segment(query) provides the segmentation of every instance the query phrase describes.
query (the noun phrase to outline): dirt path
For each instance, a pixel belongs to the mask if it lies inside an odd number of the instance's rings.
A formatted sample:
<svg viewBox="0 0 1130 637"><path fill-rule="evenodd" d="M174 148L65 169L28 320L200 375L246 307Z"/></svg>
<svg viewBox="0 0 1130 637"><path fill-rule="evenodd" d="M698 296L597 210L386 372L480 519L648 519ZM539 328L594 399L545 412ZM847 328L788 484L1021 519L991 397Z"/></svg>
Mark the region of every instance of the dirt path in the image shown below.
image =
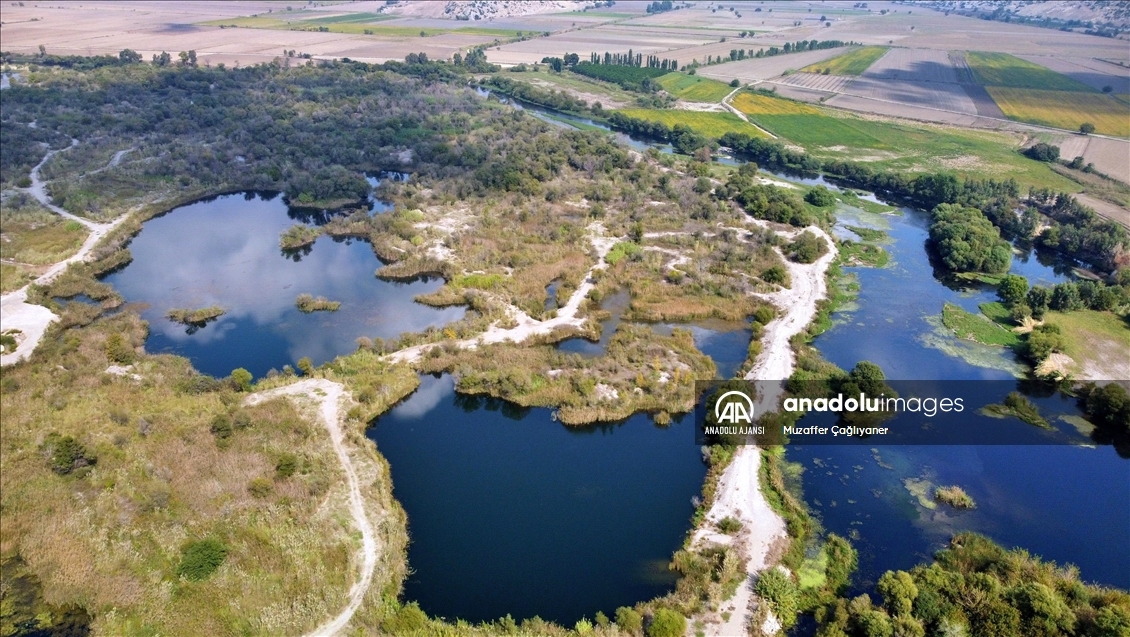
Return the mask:
<svg viewBox="0 0 1130 637"><path fill-rule="evenodd" d="M756 128L772 139L777 139L777 136L765 129L750 121L745 113L730 104L730 101L734 95L743 89L743 87L737 87L721 100L721 104L724 108L735 115L748 124Z"/></svg>
<svg viewBox="0 0 1130 637"><path fill-rule="evenodd" d="M347 605L338 615L309 634L312 637L333 637L344 630L361 604L371 585L377 560L378 545L372 525L366 512L357 473L345 447L340 415L341 402L345 394L344 388L341 384L325 379L307 379L290 385L253 394L246 399L246 404L253 405L281 396L294 396L303 395L319 403L319 412L348 483L350 512L362 537L360 577L349 590Z"/></svg>
<svg viewBox="0 0 1130 637"><path fill-rule="evenodd" d="M473 349L480 345L507 342L519 343L535 335L547 334L560 327L581 327L585 320L577 315L582 303L594 286L593 273L597 270L606 268L605 256L620 239L606 236L602 224L595 222L588 227L589 237L598 257L597 261L586 274L582 282L570 297L567 303L559 308L555 317L539 322L512 305L506 308L510 318L517 324L513 327L504 328L495 324L476 337L459 341L447 341L443 343L427 343L399 350L385 357L389 362L412 363L433 348L451 343L461 348Z"/></svg>
<svg viewBox="0 0 1130 637"><path fill-rule="evenodd" d="M0 356L0 366L12 364L29 357L39 343L51 322L59 317L45 307L26 303L29 285L46 285L62 273L70 264L83 261L104 236L122 222L129 215L123 215L110 223L100 224L72 214L53 204L46 192L46 187L39 174L42 166L55 154L73 148L78 142L73 139L69 148L50 151L32 170L30 174L32 185L26 189L40 204L57 214L81 224L89 230L89 234L79 250L72 256L51 266L47 271L28 285L0 297L0 322L5 330L19 330L17 347L13 352Z"/></svg>
<svg viewBox="0 0 1130 637"><path fill-rule="evenodd" d="M703 523L694 533L691 544L696 547L708 542L735 545L747 560L746 571L749 577L730 600L724 601L719 610L731 613L728 620L723 620L721 613L706 615L705 635L725 637L748 634L747 628L752 616L753 586L757 573L767 568L771 547L786 535L785 523L769 505L760 489L760 450L752 444L739 448L720 479L714 501ZM790 342L792 337L806 329L816 315L817 302L827 295L825 276L828 268L836 256L835 243L824 231L816 227L805 228L828 242L829 252L812 264L800 264L785 260L793 287L770 294L758 295L773 302L784 314L767 325L762 341L763 350L744 379L752 381L783 381L791 375L795 362ZM756 414L776 410L782 389L780 383L761 382L758 386L759 394L756 403ZM726 517L735 517L743 523L736 538L715 532L714 523ZM764 632L771 634L776 630L775 618L770 618L763 627Z"/></svg>

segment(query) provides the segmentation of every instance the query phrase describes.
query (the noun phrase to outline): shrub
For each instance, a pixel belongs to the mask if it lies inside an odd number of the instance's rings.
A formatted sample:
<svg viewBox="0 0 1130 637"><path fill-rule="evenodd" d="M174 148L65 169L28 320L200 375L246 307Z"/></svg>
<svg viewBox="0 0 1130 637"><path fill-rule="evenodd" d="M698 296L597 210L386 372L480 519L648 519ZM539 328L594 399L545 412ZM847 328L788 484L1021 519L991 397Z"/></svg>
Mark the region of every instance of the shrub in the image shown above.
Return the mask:
<svg viewBox="0 0 1130 637"><path fill-rule="evenodd" d="M132 346L122 334L118 333L114 333L109 336L106 341L106 351L108 358L115 362L123 365L127 365L133 363L135 359L135 352Z"/></svg>
<svg viewBox="0 0 1130 637"><path fill-rule="evenodd" d="M1057 161L1060 155L1060 147L1040 142L1034 145L1024 151L1024 154L1030 158L1044 162L1053 162Z"/></svg>
<svg viewBox="0 0 1130 637"><path fill-rule="evenodd" d="M301 357L297 363L297 366L304 376L310 376L313 374L314 368L312 361L309 357Z"/></svg>
<svg viewBox="0 0 1130 637"><path fill-rule="evenodd" d="M789 258L800 263L808 264L813 263L828 251L827 243L821 238L809 231L805 231L798 236L795 240L788 244L787 249Z"/></svg>
<svg viewBox="0 0 1130 637"><path fill-rule="evenodd" d="M231 379L234 387L239 391L245 392L250 390L253 377L249 371L243 368L237 368L231 372Z"/></svg>
<svg viewBox="0 0 1130 637"><path fill-rule="evenodd" d="M273 489L271 481L263 477L258 477L251 480L248 486L248 490L251 495L256 498L264 498L270 495Z"/></svg>
<svg viewBox="0 0 1130 637"><path fill-rule="evenodd" d="M787 272L782 265L774 265L763 271L760 276L765 282L778 285L784 285L786 282L788 277Z"/></svg>
<svg viewBox="0 0 1130 637"><path fill-rule="evenodd" d="M1036 327L1030 334L1027 343L1027 354L1036 361L1042 361L1054 352L1062 351L1065 345L1064 339L1057 325L1052 324L1045 324Z"/></svg>
<svg viewBox="0 0 1130 637"><path fill-rule="evenodd" d="M763 572L758 579L755 589L757 595L766 600L783 626L787 628L795 624L798 610L798 588L791 578L775 567Z"/></svg>
<svg viewBox="0 0 1130 637"><path fill-rule="evenodd" d="M805 201L812 205L819 207L825 207L834 205L837 200L835 195L824 186L817 186L804 195Z"/></svg>
<svg viewBox="0 0 1130 637"><path fill-rule="evenodd" d="M648 626L646 632L647 637L682 637L686 630L686 620L683 615L673 610L661 608L655 611L652 621Z"/></svg>
<svg viewBox="0 0 1130 637"><path fill-rule="evenodd" d="M229 548L216 538L206 538L206 539L190 543L184 547L180 563L177 568L177 575L190 580L199 581L206 579L220 567L228 552Z"/></svg>
<svg viewBox="0 0 1130 637"><path fill-rule="evenodd" d="M88 452L80 442L71 436L61 436L56 433L51 433L47 437L43 446L49 457L52 470L59 475L67 475L80 468L95 465L97 461L96 456Z"/></svg>
<svg viewBox="0 0 1130 637"><path fill-rule="evenodd" d="M643 619L641 614L633 609L628 607L620 607L616 610L615 617L615 621L618 627L625 632L633 635L637 635L641 632Z"/></svg>
<svg viewBox="0 0 1130 637"><path fill-rule="evenodd" d="M216 415L213 419L210 426L210 431L218 441L226 440L231 437L234 430L232 418L227 413L222 413Z"/></svg>
<svg viewBox="0 0 1130 637"><path fill-rule="evenodd" d="M276 476L283 479L293 476L296 472L298 467L298 459L296 455L292 453L282 453L276 462Z"/></svg>
<svg viewBox="0 0 1130 637"><path fill-rule="evenodd" d="M427 615L421 610L416 602L411 602L399 608L393 615L382 622L381 627L385 633L410 633L422 630L427 627L428 621Z"/></svg>
<svg viewBox="0 0 1130 637"><path fill-rule="evenodd" d="M729 85L734 88L736 88L740 86L740 81L737 79L733 79L730 83Z"/></svg>
<svg viewBox="0 0 1130 637"><path fill-rule="evenodd" d="M727 516L715 524L718 530L727 535L731 535L741 530L743 525L738 519L731 516Z"/></svg>

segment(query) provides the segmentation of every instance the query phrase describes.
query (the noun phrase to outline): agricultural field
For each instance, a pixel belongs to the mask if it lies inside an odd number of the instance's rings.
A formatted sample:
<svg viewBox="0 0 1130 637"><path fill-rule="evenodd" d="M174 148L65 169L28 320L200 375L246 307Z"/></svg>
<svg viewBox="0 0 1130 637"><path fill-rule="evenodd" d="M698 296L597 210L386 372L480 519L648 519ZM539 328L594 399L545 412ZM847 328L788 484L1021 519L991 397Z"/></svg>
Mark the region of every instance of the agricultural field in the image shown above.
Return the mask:
<svg viewBox="0 0 1130 637"><path fill-rule="evenodd" d="M783 77L779 82L786 85L816 91L832 93L843 92L854 78L848 76L828 75L806 72L796 72Z"/></svg>
<svg viewBox="0 0 1130 637"><path fill-rule="evenodd" d="M291 20L261 16L217 20L199 23L203 26L213 26L225 28L246 28L339 33L357 35L373 35L395 37L427 37L449 33L501 37L516 37L522 34L517 30L477 27L463 27L443 28L409 25L380 25L372 23L393 19L388 16L373 14L346 14L332 17Z"/></svg>
<svg viewBox="0 0 1130 637"><path fill-rule="evenodd" d="M680 124L687 125L696 132L716 139L729 132L742 133L753 136L765 136L760 130L729 112L706 112L671 109L663 110L641 109L627 109L618 111L630 117L646 120L662 122L670 127Z"/></svg>
<svg viewBox="0 0 1130 637"><path fill-rule="evenodd" d="M1092 92L1091 88L1084 84L1047 68L1005 53L993 53L970 51L965 53L965 59L977 83L987 87L1002 87L1056 91L1071 91Z"/></svg>
<svg viewBox="0 0 1130 637"><path fill-rule="evenodd" d="M829 75L848 76L858 76L862 74L877 61L885 55L889 49L881 46L867 46L844 54L823 62L810 65L801 69L801 72Z"/></svg>
<svg viewBox="0 0 1130 637"><path fill-rule="evenodd" d="M1130 70L1105 62L1088 58L1076 57L1044 56L1019 56L1028 61L1043 66L1099 91L1109 87L1112 93L1118 95L1130 95Z"/></svg>
<svg viewBox="0 0 1130 637"><path fill-rule="evenodd" d="M1085 121L1094 124L1097 133L1123 137L1130 136L1130 106L1103 94L997 87L987 87L988 91L1005 115L1014 120L1076 131Z"/></svg>
<svg viewBox="0 0 1130 637"><path fill-rule="evenodd" d="M737 79L743 83L765 80L779 76L788 71L799 69L844 53L846 48L834 48L766 57L742 60L701 68L696 71L697 75L713 78L726 82Z"/></svg>
<svg viewBox="0 0 1130 637"><path fill-rule="evenodd" d="M1074 192L1080 189L1079 185L1049 169L1047 165L1029 159L1016 152L1020 142L1018 136L982 131L906 124L847 115L805 103L743 90L730 101L733 106L747 115L751 121L772 133L797 144L819 157L871 162L878 166L913 172L943 170L952 170L961 175L1002 178L1014 177L1022 184L1054 188Z"/></svg>
<svg viewBox="0 0 1130 637"><path fill-rule="evenodd" d="M719 102L733 90L728 84L708 78L676 72L661 76L657 81L668 93L680 99L695 102Z"/></svg>

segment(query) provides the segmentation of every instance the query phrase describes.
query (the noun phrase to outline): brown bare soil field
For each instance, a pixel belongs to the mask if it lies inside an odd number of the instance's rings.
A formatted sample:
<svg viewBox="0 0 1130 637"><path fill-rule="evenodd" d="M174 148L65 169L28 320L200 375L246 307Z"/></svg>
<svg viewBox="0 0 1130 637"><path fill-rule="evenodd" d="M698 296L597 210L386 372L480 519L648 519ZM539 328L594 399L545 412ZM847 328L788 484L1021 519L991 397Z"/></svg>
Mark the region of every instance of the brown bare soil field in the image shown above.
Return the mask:
<svg viewBox="0 0 1130 637"><path fill-rule="evenodd" d="M1114 93L1123 94L1130 93L1130 69L1122 68L1112 64L1086 58L1039 56L1028 55L1020 57L1026 60L1040 65L1067 76L1075 80L1100 91L1106 86L1112 87Z"/></svg>
<svg viewBox="0 0 1130 637"><path fill-rule="evenodd" d="M843 93L880 100L898 102L913 108L925 107L971 114L978 114L977 107L961 85L956 83L900 81L870 78L865 75L855 79L844 89Z"/></svg>
<svg viewBox="0 0 1130 637"><path fill-rule="evenodd" d="M862 77L878 80L955 83L960 81L947 52L931 49L892 48L882 57L874 63L863 73Z"/></svg>
<svg viewBox="0 0 1130 637"><path fill-rule="evenodd" d="M1130 210L1116 205L1112 203L1081 193L1074 196L1079 202L1094 209L1097 214L1130 229Z"/></svg>
<svg viewBox="0 0 1130 637"><path fill-rule="evenodd" d="M584 60L592 52L601 52L626 53L630 48L634 53L659 54L663 57L676 57L682 63L689 63L692 56L678 56L665 54L671 51L700 45L716 40L716 35L705 31L664 29L660 28L634 28L617 25L604 25L591 28L569 30L543 38L505 44L487 51L488 61L499 64L536 63L546 56L560 56L567 52L578 53Z"/></svg>
<svg viewBox="0 0 1130 637"><path fill-rule="evenodd" d="M199 22L244 16L280 8L277 3L255 2L85 2L19 7L7 5L0 8L3 24L0 28L5 50L34 53L42 43L50 53L66 55L116 54L124 48L135 49L147 59L155 53L195 49L202 64L252 64L269 61L281 55L284 49L292 49L321 58L347 57L374 62L399 59L412 52L426 52L430 57L446 58L457 50L492 41L494 37L451 33L422 38L389 37L244 28L224 29L195 25Z"/></svg>
<svg viewBox="0 0 1130 637"><path fill-rule="evenodd" d="M1083 155L1085 162L1094 163L1096 170L1112 178L1130 184L1130 141L1101 137L1072 134L1063 134L1054 138L1049 142L1060 146L1060 156L1069 159Z"/></svg>
<svg viewBox="0 0 1130 637"><path fill-rule="evenodd" d="M738 79L743 82L753 82L778 77L787 70L800 68L841 54L851 49L843 48L835 48L769 57L731 62L698 69L697 74L712 78L727 81Z"/></svg>

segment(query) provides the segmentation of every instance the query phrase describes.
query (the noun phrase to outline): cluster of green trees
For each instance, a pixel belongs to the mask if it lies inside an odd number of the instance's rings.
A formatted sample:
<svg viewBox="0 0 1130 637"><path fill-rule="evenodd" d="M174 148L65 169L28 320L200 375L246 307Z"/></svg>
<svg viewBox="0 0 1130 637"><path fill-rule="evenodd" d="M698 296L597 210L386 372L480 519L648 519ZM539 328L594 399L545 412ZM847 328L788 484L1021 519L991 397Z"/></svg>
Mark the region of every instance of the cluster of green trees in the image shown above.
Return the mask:
<svg viewBox="0 0 1130 637"><path fill-rule="evenodd" d="M1033 189L1029 191L1028 202L1034 206L1021 215L1014 214L1016 209L1023 208L1019 186L1014 179L1003 180L966 178L944 173L911 174L884 170L859 162L835 160L821 161L805 152L787 149L780 142L753 137L740 133L728 133L719 139L720 145L732 149L735 153L770 169L815 174L820 172L848 186L869 190L891 198L904 200L929 210L941 204L957 204L978 209L1007 236L1027 239L1035 234L1042 213L1051 226L1036 236L1036 244L1111 272L1119 266L1117 258L1130 244L1130 236L1124 228L1099 216L1067 193Z"/></svg>
<svg viewBox="0 0 1130 637"><path fill-rule="evenodd" d="M1010 244L1001 238L999 229L992 224L979 209L953 204L939 204L932 212L932 221L929 232L931 241L946 268L955 272L980 272L993 274L1007 272L1011 264L1012 254Z"/></svg>
<svg viewBox="0 0 1130 637"><path fill-rule="evenodd" d="M785 189L761 184L756 177L758 166L753 163L746 163L733 172L722 186L716 189L716 195L721 198L733 200L740 204L747 213L756 218L803 227L817 222L817 217L808 211L801 200L793 193Z"/></svg>
<svg viewBox="0 0 1130 637"><path fill-rule="evenodd" d="M630 49L627 54L621 54L606 52L602 55L592 51L588 63L595 65L602 65L609 66L613 65L660 70L669 72L678 70L678 63L676 59L661 58L654 55L649 55L645 58L640 54L633 54ZM568 54L566 60L570 59Z"/></svg>
<svg viewBox="0 0 1130 637"><path fill-rule="evenodd" d="M976 635L980 637L1120 637L1130 633L1130 593L1082 583L1077 569L1044 562L1022 550L1006 550L984 537L971 532L955 535L948 548L937 553L932 564L915 567L910 571L888 571L879 579L876 589L883 601L877 606L866 593L850 600L840 599L816 611L819 637L879 637L941 635Z"/></svg>
<svg viewBox="0 0 1130 637"><path fill-rule="evenodd" d="M1074 282L1062 282L1051 287L1037 286L1028 287L1028 282L1023 276L1011 274L1004 277L998 287L998 296L1010 310L1014 319L1019 321L1028 316L1041 320L1049 309L1060 312L1068 312L1086 309L1101 311L1110 311L1130 302L1130 270L1121 270L1109 285L1103 281L1085 280Z"/></svg>
<svg viewBox="0 0 1130 637"><path fill-rule="evenodd" d="M499 93L533 104L567 113L586 115L590 112L589 105L584 101L573 97L567 92L539 88L525 82L518 82L505 77L495 75L485 79L482 84Z"/></svg>
<svg viewBox="0 0 1130 637"><path fill-rule="evenodd" d="M582 62L571 68L572 72L588 77L617 84L626 90L650 93L660 88L654 79L669 72L658 68Z"/></svg>
<svg viewBox="0 0 1130 637"><path fill-rule="evenodd" d="M492 64L487 61L485 52L483 47L475 47L469 51L465 58L457 51L453 56L453 64L466 70L472 73L484 73L497 72L501 68L497 65Z"/></svg>
<svg viewBox="0 0 1130 637"><path fill-rule="evenodd" d="M712 149L716 146L714 141L696 132L690 127L684 124L669 126L663 122L646 120L631 117L619 112L613 112L609 117L609 122L612 127L626 132L632 135L671 143L675 151L684 154L693 154L700 149L705 148Z"/></svg>

